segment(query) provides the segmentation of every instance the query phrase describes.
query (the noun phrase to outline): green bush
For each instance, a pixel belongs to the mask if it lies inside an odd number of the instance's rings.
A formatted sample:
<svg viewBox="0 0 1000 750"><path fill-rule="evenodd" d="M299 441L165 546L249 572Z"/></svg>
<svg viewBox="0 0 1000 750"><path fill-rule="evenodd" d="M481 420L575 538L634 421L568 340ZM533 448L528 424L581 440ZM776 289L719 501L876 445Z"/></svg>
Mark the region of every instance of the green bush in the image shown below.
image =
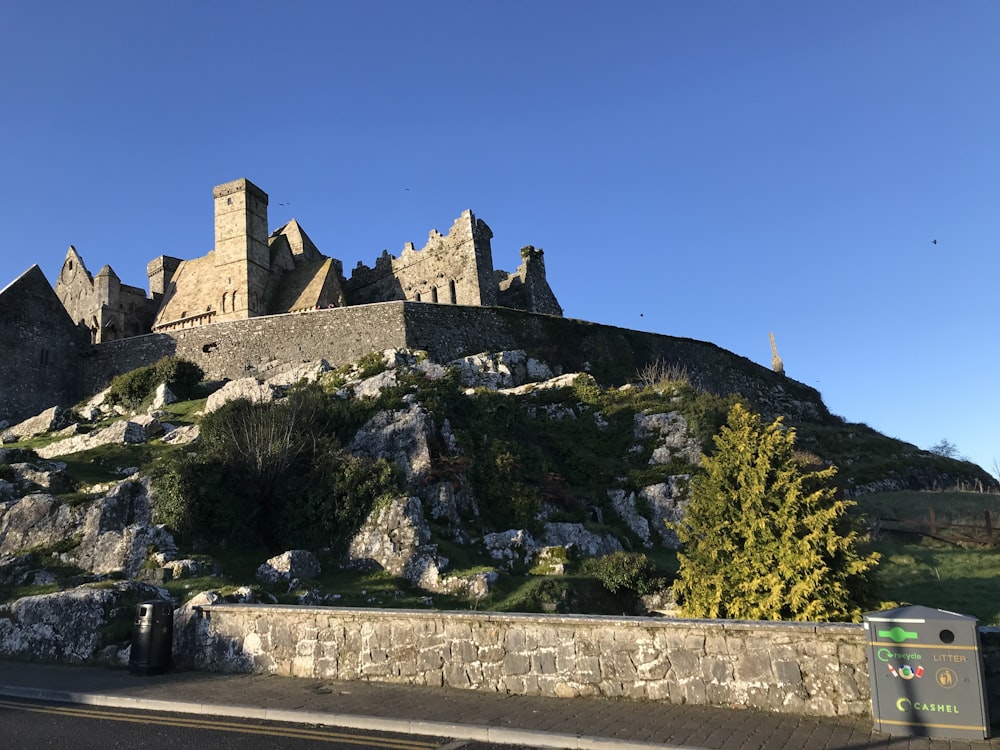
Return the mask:
<svg viewBox="0 0 1000 750"><path fill-rule="evenodd" d="M398 479L390 463L353 456L340 447L335 428L340 402L330 400L318 386L295 389L286 399L270 404L255 404L245 400L233 401L204 417L201 424L201 448L195 457L186 455L164 460L152 473L157 522L164 523L183 540L200 547L246 545L276 549L294 546L318 549L339 546L348 541L376 504L400 490Z"/></svg>
<svg viewBox="0 0 1000 750"><path fill-rule="evenodd" d="M176 357L165 357L153 365L136 369L113 378L109 390L107 401L113 405L118 405L131 410L136 410L150 397L159 385L165 383L179 399L185 400L193 396L194 390L203 377L203 372L196 364Z"/></svg>
<svg viewBox="0 0 1000 750"><path fill-rule="evenodd" d="M663 589L666 584L665 579L657 575L656 565L642 553L616 552L601 557L588 559L582 564L582 571L597 578L610 593L615 594L620 592L638 595L644 595Z"/></svg>

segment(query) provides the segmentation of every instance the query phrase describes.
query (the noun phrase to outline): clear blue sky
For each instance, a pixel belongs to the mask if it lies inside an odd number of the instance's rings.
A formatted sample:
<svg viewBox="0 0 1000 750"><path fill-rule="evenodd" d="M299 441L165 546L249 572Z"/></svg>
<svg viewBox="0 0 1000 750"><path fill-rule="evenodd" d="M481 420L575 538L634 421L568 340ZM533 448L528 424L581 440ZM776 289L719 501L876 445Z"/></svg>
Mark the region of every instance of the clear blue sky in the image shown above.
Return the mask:
<svg viewBox="0 0 1000 750"><path fill-rule="evenodd" d="M0 156L1 288L36 262L52 282L71 243L94 274L108 262L125 283L146 287L145 264L158 254L197 257L212 248L212 186L244 176L269 192L271 229L296 217L324 253L342 259L347 270L412 241L420 248L432 227L444 232L466 207L491 224L495 266L513 271L522 245L544 247L550 283L569 317L709 341L769 367L772 330L789 376L819 389L832 412L927 449L944 438L989 471L1000 456L1000 416L997 279L1000 266L1000 6L995 0L784 2L524 0L482 1L151 2L8 2L0 3Z"/></svg>

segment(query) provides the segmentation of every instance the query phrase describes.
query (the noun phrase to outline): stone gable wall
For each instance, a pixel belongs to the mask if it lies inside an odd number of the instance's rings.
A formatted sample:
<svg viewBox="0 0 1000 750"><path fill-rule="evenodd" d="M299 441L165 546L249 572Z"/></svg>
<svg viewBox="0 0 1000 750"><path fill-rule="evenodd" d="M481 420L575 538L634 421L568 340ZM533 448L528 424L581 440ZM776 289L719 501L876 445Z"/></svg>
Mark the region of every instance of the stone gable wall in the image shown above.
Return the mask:
<svg viewBox="0 0 1000 750"><path fill-rule="evenodd" d="M250 605L210 605L197 612L180 611L175 629L174 660L179 666L217 671L274 674L315 679L366 680L563 697L590 695L709 705L738 705L771 711L824 716L868 714L871 710L865 636L861 624L786 623L481 613L433 612ZM1000 666L1000 634L984 628L983 640L990 700L995 703Z"/></svg>
<svg viewBox="0 0 1000 750"><path fill-rule="evenodd" d="M14 423L37 414L53 405L74 403L77 386L79 353L84 345L82 333L74 325L40 269L34 266L0 292L0 365L0 419Z"/></svg>

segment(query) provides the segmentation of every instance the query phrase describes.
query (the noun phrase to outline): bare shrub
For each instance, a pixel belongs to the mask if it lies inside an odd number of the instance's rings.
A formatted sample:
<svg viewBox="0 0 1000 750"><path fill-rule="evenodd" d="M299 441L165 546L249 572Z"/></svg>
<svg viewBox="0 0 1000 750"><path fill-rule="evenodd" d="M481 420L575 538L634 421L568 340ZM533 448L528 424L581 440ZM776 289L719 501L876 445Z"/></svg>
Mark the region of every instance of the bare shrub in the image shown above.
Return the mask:
<svg viewBox="0 0 1000 750"><path fill-rule="evenodd" d="M667 362L661 358L645 365L637 371L637 377L639 382L643 387L652 388L666 384L690 384L690 378L686 367L676 362Z"/></svg>

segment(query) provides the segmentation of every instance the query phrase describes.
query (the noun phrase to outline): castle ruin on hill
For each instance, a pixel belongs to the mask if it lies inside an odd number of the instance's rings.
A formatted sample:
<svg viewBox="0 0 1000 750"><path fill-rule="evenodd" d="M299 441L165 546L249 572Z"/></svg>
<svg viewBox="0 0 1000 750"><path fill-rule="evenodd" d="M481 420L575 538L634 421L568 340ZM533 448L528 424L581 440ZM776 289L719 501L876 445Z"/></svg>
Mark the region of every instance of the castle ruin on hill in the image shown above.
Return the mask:
<svg viewBox="0 0 1000 750"><path fill-rule="evenodd" d="M529 247L522 249L522 264L512 273L494 269L491 245L492 232L485 222L465 210L445 236L433 229L425 246L419 250L407 242L398 259L385 251L372 268L359 262L349 278L344 278L342 261L323 255L295 219L268 235L268 195L249 180L240 179L214 187L214 247L208 254L187 261L163 255L148 263L149 295L139 288L122 284L113 269L106 265L92 277L74 246L69 248L54 290L74 322L93 344L155 332L169 332L208 324L303 311L400 300L458 305L496 306L561 316L563 312L547 282L542 251Z"/></svg>
<svg viewBox="0 0 1000 750"><path fill-rule="evenodd" d="M528 246L521 251L521 264L512 274L493 268L490 227L466 210L444 236L433 230L422 250L407 243L398 258L384 252L371 267L360 263L347 278L340 261L323 255L295 220L267 234L267 194L245 179L215 187L215 246L208 254L187 261L161 255L148 264L149 292L124 284L108 265L92 276L79 253L70 247L54 288L36 264L0 291L0 425L17 423L54 406L69 407L102 390L115 376L173 355L197 363L208 379L267 378L288 373L305 363L321 360L336 368L369 354L394 349L423 350L435 361L445 363L476 353L521 349L541 355L556 371L589 372L603 384L628 383L642 366L658 361L681 364L698 386L717 393L742 393L764 413L813 418L826 411L817 392L712 344L565 318L546 280L542 252Z"/></svg>

